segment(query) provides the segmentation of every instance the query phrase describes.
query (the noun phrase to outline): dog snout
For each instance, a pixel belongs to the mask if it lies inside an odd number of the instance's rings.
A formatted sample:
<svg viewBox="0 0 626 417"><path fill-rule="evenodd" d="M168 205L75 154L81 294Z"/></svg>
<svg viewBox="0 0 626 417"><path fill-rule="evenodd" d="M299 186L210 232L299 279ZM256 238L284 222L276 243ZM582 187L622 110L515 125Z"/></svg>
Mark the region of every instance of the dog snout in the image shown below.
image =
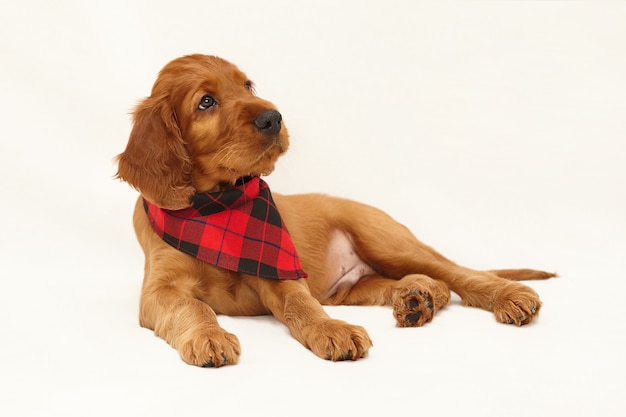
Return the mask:
<svg viewBox="0 0 626 417"><path fill-rule="evenodd" d="M265 110L258 114L254 121L254 123L258 130L265 134L270 135L274 135L280 132L282 123L282 115L276 110L270 109L272 110Z"/></svg>

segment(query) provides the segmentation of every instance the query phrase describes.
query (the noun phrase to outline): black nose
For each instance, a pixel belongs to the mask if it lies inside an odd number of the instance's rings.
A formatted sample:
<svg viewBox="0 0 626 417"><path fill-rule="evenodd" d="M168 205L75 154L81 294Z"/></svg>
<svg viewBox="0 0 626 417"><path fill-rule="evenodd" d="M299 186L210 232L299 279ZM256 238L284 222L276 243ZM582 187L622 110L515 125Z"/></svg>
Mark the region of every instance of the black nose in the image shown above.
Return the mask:
<svg viewBox="0 0 626 417"><path fill-rule="evenodd" d="M277 134L281 130L281 126L282 116L278 111L274 110L265 110L258 114L254 122L255 126L262 132L265 134L272 135Z"/></svg>

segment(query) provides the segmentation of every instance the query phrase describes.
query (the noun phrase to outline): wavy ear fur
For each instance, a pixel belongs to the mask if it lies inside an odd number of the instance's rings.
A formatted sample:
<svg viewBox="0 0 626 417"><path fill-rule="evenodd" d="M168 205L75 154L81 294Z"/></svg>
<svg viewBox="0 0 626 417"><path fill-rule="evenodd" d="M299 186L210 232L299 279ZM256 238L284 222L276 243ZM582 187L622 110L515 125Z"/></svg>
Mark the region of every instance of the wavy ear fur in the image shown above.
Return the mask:
<svg viewBox="0 0 626 417"><path fill-rule="evenodd" d="M126 149L123 153L118 156L118 168L117 177L128 183L141 193L143 197L160 207L173 210L181 209L190 206L190 202L195 190L191 185L191 161L185 148L174 110L169 102L168 97L157 97L153 95L145 99L136 109L133 116L133 126Z"/></svg>

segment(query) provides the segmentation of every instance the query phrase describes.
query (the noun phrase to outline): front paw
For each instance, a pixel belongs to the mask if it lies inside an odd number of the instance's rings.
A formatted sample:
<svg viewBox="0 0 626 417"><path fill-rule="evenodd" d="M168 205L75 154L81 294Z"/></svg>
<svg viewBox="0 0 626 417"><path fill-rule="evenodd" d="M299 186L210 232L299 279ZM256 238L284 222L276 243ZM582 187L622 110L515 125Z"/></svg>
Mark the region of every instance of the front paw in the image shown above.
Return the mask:
<svg viewBox="0 0 626 417"><path fill-rule="evenodd" d="M327 319L307 326L304 330L305 346L318 356L324 359L333 361L354 360L367 356L369 348L372 347L372 342L364 328L360 326L352 325L342 321L333 319Z"/></svg>
<svg viewBox="0 0 626 417"><path fill-rule="evenodd" d="M526 285L515 283L510 283L496 293L493 309L494 314L498 322L509 324L513 324L520 326L530 323L538 316L541 306L541 302L536 292Z"/></svg>
<svg viewBox="0 0 626 417"><path fill-rule="evenodd" d="M212 325L189 331L181 338L181 342L176 346L182 359L187 363L192 365L204 367L219 367L225 365L237 364L240 353L240 347L238 339L236 336L215 325Z"/></svg>

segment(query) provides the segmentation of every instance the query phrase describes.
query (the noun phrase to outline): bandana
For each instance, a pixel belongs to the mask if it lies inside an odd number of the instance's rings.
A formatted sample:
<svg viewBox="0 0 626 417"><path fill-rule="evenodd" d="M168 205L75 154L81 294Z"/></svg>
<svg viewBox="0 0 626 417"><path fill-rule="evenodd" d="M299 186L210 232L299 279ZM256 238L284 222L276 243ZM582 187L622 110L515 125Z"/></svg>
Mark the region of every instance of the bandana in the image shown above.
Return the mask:
<svg viewBox="0 0 626 417"><path fill-rule="evenodd" d="M306 278L307 274L302 269L296 249L276 207L267 184L258 177L247 177L237 181L234 188L222 192L204 193L197 193L193 198L191 207L180 210L168 210L160 208L144 199L144 206L153 230L167 243L173 247L198 259L225 269L264 278L279 279L293 279Z"/></svg>

